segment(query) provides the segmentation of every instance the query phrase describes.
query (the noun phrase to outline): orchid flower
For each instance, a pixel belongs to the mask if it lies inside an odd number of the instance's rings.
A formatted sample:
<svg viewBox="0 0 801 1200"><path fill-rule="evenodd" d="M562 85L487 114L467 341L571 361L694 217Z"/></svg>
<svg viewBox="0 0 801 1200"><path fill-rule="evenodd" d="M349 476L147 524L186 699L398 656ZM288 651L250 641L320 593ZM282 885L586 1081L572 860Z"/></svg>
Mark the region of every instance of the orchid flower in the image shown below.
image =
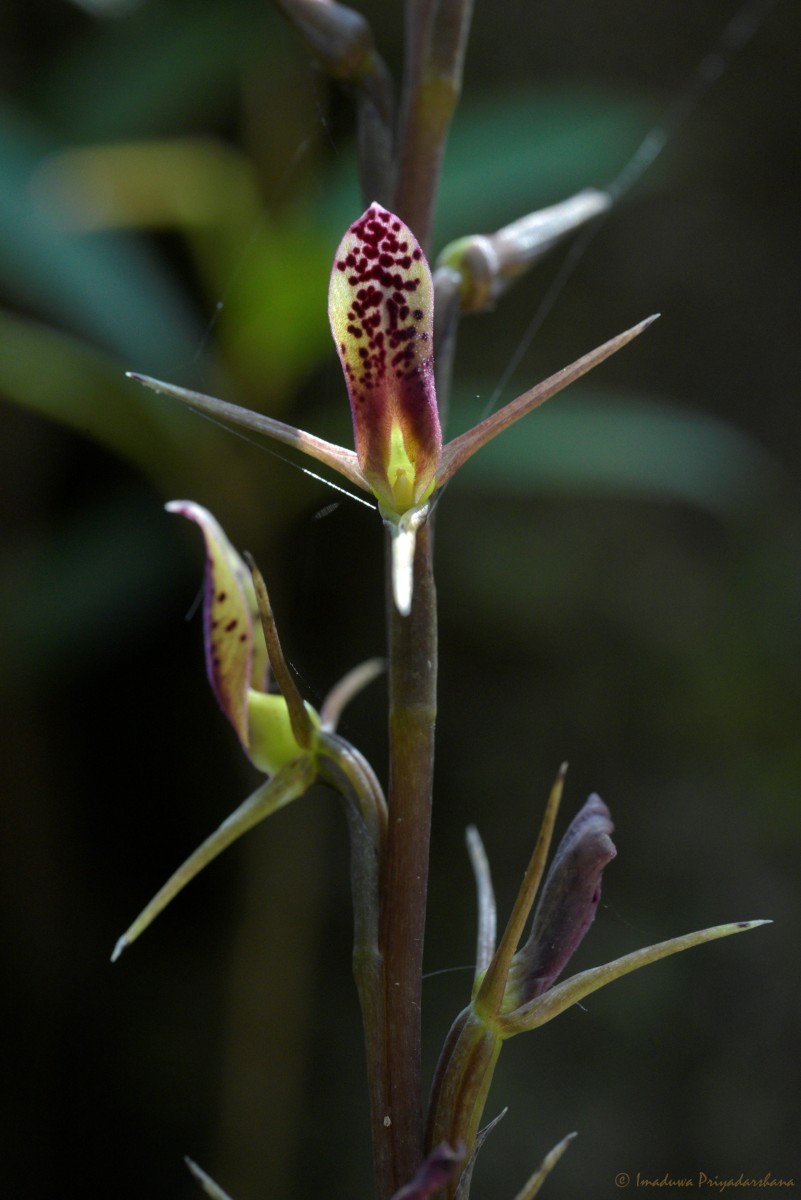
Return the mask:
<svg viewBox="0 0 801 1200"><path fill-rule="evenodd" d="M168 512L179 514L196 523L203 534L206 552L203 604L203 629L207 674L213 693L254 765L266 774L272 774L310 748L312 731L319 727L320 718L310 705L305 705L309 723L301 737L306 744L301 746L293 731L289 707L285 696L268 690L270 673L268 651L251 570L232 546L218 522L209 511L192 501L174 501L166 506Z"/></svg>
<svg viewBox="0 0 801 1200"><path fill-rule="evenodd" d="M350 399L356 450L339 446L271 418L212 397L131 372L128 376L157 392L178 398L194 409L263 434L299 450L336 471L350 483L373 495L392 539L393 595L400 614L409 615L412 602L412 571L417 531L429 516L432 498L473 454L494 437L630 342L656 318L652 316L603 344L521 395L469 430L443 445L435 392L433 331L434 295L431 272L420 245L406 224L375 202L348 229L335 255L329 291L329 318Z"/></svg>
<svg viewBox="0 0 801 1200"><path fill-rule="evenodd" d="M429 1112L428 1145L463 1143L469 1156L480 1137L477 1128L503 1042L514 1035L540 1026L599 989L633 971L687 949L768 923L760 920L729 923L684 935L632 952L612 962L580 972L561 983L556 982L591 925L599 903L602 871L617 854L610 838L613 826L608 808L598 796L592 794L568 828L554 856L526 942L517 948L541 884L561 798L566 770L563 765L552 789L536 844L506 929L495 949L495 903L486 855L476 830L468 830L468 845L479 896L479 929L475 978L471 1002L453 1024L435 1074ZM442 1193L450 1200L458 1198L458 1180Z"/></svg>
<svg viewBox="0 0 801 1200"><path fill-rule="evenodd" d="M206 548L203 606L203 629L207 672L212 691L252 764L268 777L180 866L118 941L111 960L116 960L191 879L245 832L307 791L318 778L332 784L356 807L369 839L379 845L385 820L384 798L370 767L354 748L333 734L340 714L349 700L384 669L380 660L372 660L346 675L327 697L319 713L302 701L284 660L264 583L256 567L246 565L210 512L192 501L169 502L167 510L187 517L201 528ZM269 691L270 665L281 690Z"/></svg>

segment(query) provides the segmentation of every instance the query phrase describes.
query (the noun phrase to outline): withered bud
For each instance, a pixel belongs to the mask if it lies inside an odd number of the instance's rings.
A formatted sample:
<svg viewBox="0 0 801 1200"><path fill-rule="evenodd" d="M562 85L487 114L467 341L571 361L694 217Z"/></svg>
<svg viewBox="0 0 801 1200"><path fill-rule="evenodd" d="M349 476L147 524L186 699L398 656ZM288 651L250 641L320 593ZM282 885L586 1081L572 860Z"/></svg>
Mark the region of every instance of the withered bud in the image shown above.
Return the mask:
<svg viewBox="0 0 801 1200"><path fill-rule="evenodd" d="M609 810L599 796L592 794L574 819L560 843L547 876L542 895L535 911L529 938L514 957L507 987L507 1009L511 1000L515 1008L536 998L551 987L577 949L593 921L600 899L602 870L617 854L610 836L613 826Z"/></svg>

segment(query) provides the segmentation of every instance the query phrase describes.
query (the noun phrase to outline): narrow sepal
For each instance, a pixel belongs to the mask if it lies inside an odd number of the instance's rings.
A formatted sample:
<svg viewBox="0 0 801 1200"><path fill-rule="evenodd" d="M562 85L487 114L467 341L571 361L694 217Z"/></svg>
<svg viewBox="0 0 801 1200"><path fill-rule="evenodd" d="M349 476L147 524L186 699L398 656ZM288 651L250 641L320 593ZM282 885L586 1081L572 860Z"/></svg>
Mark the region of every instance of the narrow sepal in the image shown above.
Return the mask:
<svg viewBox="0 0 801 1200"><path fill-rule="evenodd" d="M292 733L299 747L309 751L312 747L319 722L311 708L304 703L284 656L264 579L252 557L248 554L247 559L250 570L258 611L260 627L263 633L273 673L287 708Z"/></svg>
<svg viewBox="0 0 801 1200"><path fill-rule="evenodd" d="M210 1200L231 1200L229 1194L222 1189L218 1184L189 1157L185 1156L184 1160L189 1170L195 1179L200 1183L201 1187Z"/></svg>
<svg viewBox="0 0 801 1200"><path fill-rule="evenodd" d="M153 391L179 400L192 409L220 421L247 429L294 448L331 468L363 491L372 491L359 466L356 453L270 417L216 398L135 372L128 371L126 376Z"/></svg>
<svg viewBox="0 0 801 1200"><path fill-rule="evenodd" d="M489 863L483 843L478 831L473 825L466 830L466 841L476 886L478 913L475 978L477 979L488 968L495 950L497 918L496 904Z"/></svg>
<svg viewBox="0 0 801 1200"><path fill-rule="evenodd" d="M564 786L567 764L563 762L551 789L535 847L527 868L511 915L503 934L497 950L478 990L474 1002L477 1010L491 1017L499 1012L503 1004L509 972L513 957L527 921L543 876Z"/></svg>
<svg viewBox="0 0 801 1200"><path fill-rule="evenodd" d="M477 1133L474 1146L471 1154L462 1171L453 1200L469 1200L470 1188L472 1181L472 1175L478 1155L489 1135L506 1115L509 1109L505 1108Z"/></svg>
<svg viewBox="0 0 801 1200"><path fill-rule="evenodd" d="M717 939L740 933L770 923L769 920L752 920L721 925L678 937L638 950L606 964L580 973L557 985L533 1001L498 1019L495 1027L504 1038L541 1026L597 990L634 971L672 955Z"/></svg>
<svg viewBox="0 0 801 1200"><path fill-rule="evenodd" d="M350 399L358 464L375 495L388 511L399 514L425 500L432 490L441 452L441 434L436 402L433 365L433 284L426 258L408 226L375 202L348 230L335 255L329 290L329 317L334 340L344 371Z"/></svg>
<svg viewBox="0 0 801 1200"><path fill-rule="evenodd" d="M268 781L264 783L226 819L189 857L173 874L117 942L111 958L112 962L117 960L125 949L134 942L175 897L199 872L242 835L270 815L306 792L316 778L316 768L312 761L304 756L285 766Z"/></svg>
<svg viewBox="0 0 801 1200"><path fill-rule="evenodd" d="M267 660L265 643L258 620L254 625L255 595L249 571L212 514L194 502L184 500L167 503L167 511L179 514L195 522L203 534L206 551L206 563L204 579L203 620L204 642L208 679L220 706L237 733L245 750L249 745L248 718L248 688L263 689L266 683Z"/></svg>
<svg viewBox="0 0 801 1200"><path fill-rule="evenodd" d="M320 711L321 728L329 733L335 731L340 718L346 706L366 687L386 671L386 660L377 658L373 658L362 663L347 673L327 694Z"/></svg>
<svg viewBox="0 0 801 1200"><path fill-rule="evenodd" d="M437 479L437 487L444 485L470 457L500 433L629 343L657 319L657 313L598 347L518 397L503 408L447 444L443 450L441 464Z"/></svg>
<svg viewBox="0 0 801 1200"><path fill-rule="evenodd" d="M513 1200L534 1200L549 1175L577 1135L576 1132L571 1132L562 1139L545 1157L540 1165Z"/></svg>

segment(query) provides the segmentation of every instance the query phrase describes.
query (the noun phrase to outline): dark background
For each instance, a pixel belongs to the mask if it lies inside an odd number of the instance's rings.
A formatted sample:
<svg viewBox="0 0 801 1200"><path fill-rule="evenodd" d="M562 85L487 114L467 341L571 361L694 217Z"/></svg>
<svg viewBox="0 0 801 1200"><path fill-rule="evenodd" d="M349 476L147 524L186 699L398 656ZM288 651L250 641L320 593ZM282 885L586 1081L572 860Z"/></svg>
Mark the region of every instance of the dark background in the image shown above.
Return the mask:
<svg viewBox="0 0 801 1200"><path fill-rule="evenodd" d="M350 444L349 411L326 326L325 293L333 248L357 212L351 106L319 76L282 20L257 0L180 0L97 7L15 0L0 14L0 295L2 616L3 1194L16 1198L197 1196L180 1157L190 1153L239 1200L371 1194L359 1021L350 972L347 842L336 803L322 790L283 812L223 856L112 969L107 958L118 935L176 865L255 785L205 683L199 621L184 622L200 584L201 554L197 533L162 512L163 501L186 494L212 508L236 544L253 550L266 574L289 656L312 703L356 661L383 651L381 536L375 517L277 458L137 389L122 376L130 368L215 392ZM557 764L571 760L563 823L596 788L613 808L619 857L607 870L600 915L575 963L580 969L688 930L732 919L773 917L775 925L648 968L505 1048L486 1114L510 1108L479 1160L474 1195L510 1200L543 1154L570 1129L581 1135L548 1184L548 1197L612 1200L615 1174L798 1177L799 663L799 148L801 8L780 0L595 237L501 395L503 401L654 310L664 315L642 339L473 461L444 496L437 527L441 621L440 726L427 964L431 973L471 963L475 908L462 831L477 822L491 855L501 914L508 913ZM460 108L446 165L435 243L501 225L584 186L614 180L651 127L669 115L738 4L671 0L508 0L478 4ZM492 314L462 324L452 424L461 430L493 393L564 257L536 268ZM467 969L425 981L427 1068L471 984ZM383 684L350 708L343 730L384 773ZM391 69L401 67L400 5L364 4Z"/></svg>

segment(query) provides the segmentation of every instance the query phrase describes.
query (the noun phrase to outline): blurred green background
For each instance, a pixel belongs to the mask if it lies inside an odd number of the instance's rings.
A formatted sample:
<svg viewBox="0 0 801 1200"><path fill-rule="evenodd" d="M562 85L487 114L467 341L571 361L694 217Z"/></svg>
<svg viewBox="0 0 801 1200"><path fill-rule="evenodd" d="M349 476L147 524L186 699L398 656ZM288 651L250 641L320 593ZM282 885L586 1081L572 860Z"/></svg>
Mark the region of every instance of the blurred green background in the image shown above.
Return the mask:
<svg viewBox="0 0 801 1200"><path fill-rule="evenodd" d="M254 551L267 577L288 653L312 703L354 662L383 651L382 546L377 518L276 457L127 382L127 368L201 388L350 444L349 410L327 329L325 297L332 250L358 211L351 105L318 74L289 28L261 0L7 0L0 15L0 331L2 590L3 1194L16 1198L197 1196L180 1157L190 1153L239 1200L369 1196L370 1174L359 1023L350 970L347 840L336 804L323 790L280 814L215 864L113 969L107 960L115 939L175 866L254 784L205 683L198 619L188 621L201 576L200 538L161 508L182 495L211 507L237 545ZM731 919L774 917L773 927L666 962L613 987L504 1050L486 1114L511 1107L478 1161L474 1195L511 1198L547 1149L572 1128L581 1135L548 1185L549 1198L613 1198L615 1173L798 1176L799 710L801 511L797 393L801 372L798 173L800 7L783 0L600 230L499 397L503 401L654 310L663 318L631 347L474 460L450 487L438 512L441 708L425 1004L427 1069L469 990L472 957L474 904L462 830L475 821L491 854L501 913L508 913L557 764L571 761L564 822L594 789L613 809L619 855L607 872L599 918L575 962L581 968L691 929ZM504 0L477 5L462 104L449 145L435 243L496 227L582 187L609 183L672 104L738 5L730 1ZM563 259L547 259L490 314L462 324L452 414L453 432L463 429L492 395ZM343 730L383 770L386 753L382 683L350 708ZM396 75L401 64L401 5L362 4Z"/></svg>

